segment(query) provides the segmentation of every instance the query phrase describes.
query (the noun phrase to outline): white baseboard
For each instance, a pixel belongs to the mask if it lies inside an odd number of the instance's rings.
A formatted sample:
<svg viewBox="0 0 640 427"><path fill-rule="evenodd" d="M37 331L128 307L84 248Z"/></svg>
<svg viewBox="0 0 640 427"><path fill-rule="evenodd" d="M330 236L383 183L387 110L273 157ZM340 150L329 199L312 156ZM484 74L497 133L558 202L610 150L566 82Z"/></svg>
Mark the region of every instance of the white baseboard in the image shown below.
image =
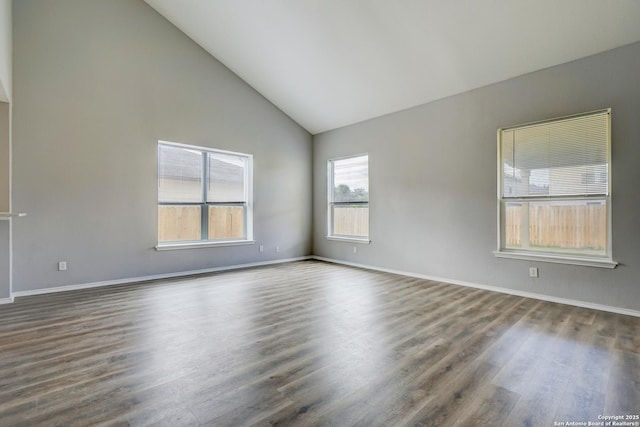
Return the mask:
<svg viewBox="0 0 640 427"><path fill-rule="evenodd" d="M63 286L33 290L21 291L13 292L9 302L13 302L13 297L19 297L61 292L86 289L130 283L179 277L208 273L270 265L312 259L311 255L302 257L290 258L259 262L217 267L204 269L161 274L128 278L113 280Z"/></svg>
<svg viewBox="0 0 640 427"><path fill-rule="evenodd" d="M334 259L317 256L313 256L310 258L322 261L356 267L406 276L463 286L530 298L551 302L604 311L631 316L640 317L640 311L605 305L570 299L563 298L540 294L481 284L440 277L385 268L355 263Z"/></svg>
<svg viewBox="0 0 640 427"><path fill-rule="evenodd" d="M493 286L422 274L386 268L316 256L305 256L292 258L226 266L203 269L136 277L121 279L63 286L33 290L13 292L10 298L0 298L0 304L12 303L15 297L19 297L86 289L152 280L156 280L208 273L271 265L313 259L326 262L345 265L406 276L480 289L535 299L557 303L593 309L631 316L640 317L640 311L570 299L569 299Z"/></svg>

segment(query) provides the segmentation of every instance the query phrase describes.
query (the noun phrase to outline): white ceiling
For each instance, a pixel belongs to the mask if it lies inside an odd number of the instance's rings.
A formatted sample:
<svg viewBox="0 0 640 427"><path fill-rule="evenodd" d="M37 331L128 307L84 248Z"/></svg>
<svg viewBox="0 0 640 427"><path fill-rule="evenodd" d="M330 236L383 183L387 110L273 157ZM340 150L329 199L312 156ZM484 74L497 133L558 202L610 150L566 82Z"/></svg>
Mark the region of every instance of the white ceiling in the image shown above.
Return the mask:
<svg viewBox="0 0 640 427"><path fill-rule="evenodd" d="M587 56L640 40L640 0L144 0L259 92L310 132L314 134L404 109L537 70Z"/></svg>

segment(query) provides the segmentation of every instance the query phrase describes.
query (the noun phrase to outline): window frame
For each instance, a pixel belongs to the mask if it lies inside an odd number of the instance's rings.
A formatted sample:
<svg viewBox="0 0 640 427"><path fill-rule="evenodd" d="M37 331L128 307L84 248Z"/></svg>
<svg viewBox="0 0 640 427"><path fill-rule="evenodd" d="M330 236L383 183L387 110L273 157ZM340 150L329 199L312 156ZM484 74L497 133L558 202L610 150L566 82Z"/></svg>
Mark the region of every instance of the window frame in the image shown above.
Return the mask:
<svg viewBox="0 0 640 427"><path fill-rule="evenodd" d="M599 110L511 126L499 128L497 134L497 250L493 252L496 257L514 259L608 268L615 268L618 263L612 260L612 233L611 180L611 108ZM607 138L606 145L607 155L606 159L608 168L607 181L608 189L606 194L591 195L535 196L503 197L504 179L502 132L508 130L540 125L584 117L597 114L607 114ZM604 201L606 209L606 246L604 255L591 255L575 253L563 253L556 251L527 250L526 246L518 249L506 248L505 239L505 207L507 202L520 203L550 202L551 201L574 201L578 202L593 201ZM528 236L528 229L522 234Z"/></svg>
<svg viewBox="0 0 640 427"><path fill-rule="evenodd" d="M158 231L156 235L157 241L155 249L159 251L164 250L183 249L207 247L230 246L254 244L253 233L253 155L249 154L167 141L157 140L157 174L156 181L157 185L156 204L157 208L163 205L174 206L200 206L201 223L200 228L201 239L197 240L173 241L160 241ZM159 189L160 175L160 146L174 147L187 150L198 151L202 157L201 177L202 195L200 202L161 202ZM229 202L207 202L207 190L209 179L209 153L242 157L246 160L244 171L244 200ZM244 236L236 239L208 239L209 225L209 210L210 206L243 206ZM156 230L158 230L160 216L156 216Z"/></svg>
<svg viewBox="0 0 640 427"><path fill-rule="evenodd" d="M371 242L370 238L371 232L369 219L369 227L367 236L346 235L336 234L333 233L334 227L334 210L335 206L354 206L361 207L366 206L368 209L370 205L370 200L358 202L336 202L334 189L335 185L335 177L334 168L335 162L344 160L367 156L367 177L368 185L370 188L369 172L370 168L369 153L359 153L359 154L344 156L327 160L327 233L326 237L328 240L367 244ZM370 220L370 210L367 215ZM368 193L370 194L370 189Z"/></svg>

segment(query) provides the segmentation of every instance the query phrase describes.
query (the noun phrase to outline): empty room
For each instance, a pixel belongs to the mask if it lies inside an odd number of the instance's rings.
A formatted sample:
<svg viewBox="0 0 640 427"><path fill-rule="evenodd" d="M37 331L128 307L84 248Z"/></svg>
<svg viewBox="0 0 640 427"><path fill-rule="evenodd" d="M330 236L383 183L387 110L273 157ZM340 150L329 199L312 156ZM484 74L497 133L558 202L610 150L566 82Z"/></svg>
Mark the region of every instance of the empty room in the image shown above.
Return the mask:
<svg viewBox="0 0 640 427"><path fill-rule="evenodd" d="M636 0L361 0L0 0L0 426L640 426L640 3Z"/></svg>

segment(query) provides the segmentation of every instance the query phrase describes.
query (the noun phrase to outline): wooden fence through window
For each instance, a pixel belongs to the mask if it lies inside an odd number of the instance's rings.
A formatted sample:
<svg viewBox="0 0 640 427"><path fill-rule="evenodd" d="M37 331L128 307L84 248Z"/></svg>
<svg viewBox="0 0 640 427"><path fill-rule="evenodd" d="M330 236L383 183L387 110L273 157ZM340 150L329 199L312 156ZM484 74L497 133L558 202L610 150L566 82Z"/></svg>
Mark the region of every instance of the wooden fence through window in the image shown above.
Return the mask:
<svg viewBox="0 0 640 427"><path fill-rule="evenodd" d="M337 235L352 236L358 236L365 237L369 235L369 210L368 206L360 206L356 207L352 206L338 206L334 205L333 214L333 234Z"/></svg>
<svg viewBox="0 0 640 427"><path fill-rule="evenodd" d="M158 238L159 242L176 241L188 241L201 240L201 206L169 205L163 205L158 207ZM212 240L239 239L245 237L244 216L244 206L208 206L208 238Z"/></svg>
<svg viewBox="0 0 640 427"><path fill-rule="evenodd" d="M531 246L570 249L585 249L602 250L606 248L607 234L606 206L602 204L586 205L536 205L531 203L529 209L529 242ZM507 205L505 211L505 243L507 247L517 247L521 245L522 225L522 206L516 205Z"/></svg>

